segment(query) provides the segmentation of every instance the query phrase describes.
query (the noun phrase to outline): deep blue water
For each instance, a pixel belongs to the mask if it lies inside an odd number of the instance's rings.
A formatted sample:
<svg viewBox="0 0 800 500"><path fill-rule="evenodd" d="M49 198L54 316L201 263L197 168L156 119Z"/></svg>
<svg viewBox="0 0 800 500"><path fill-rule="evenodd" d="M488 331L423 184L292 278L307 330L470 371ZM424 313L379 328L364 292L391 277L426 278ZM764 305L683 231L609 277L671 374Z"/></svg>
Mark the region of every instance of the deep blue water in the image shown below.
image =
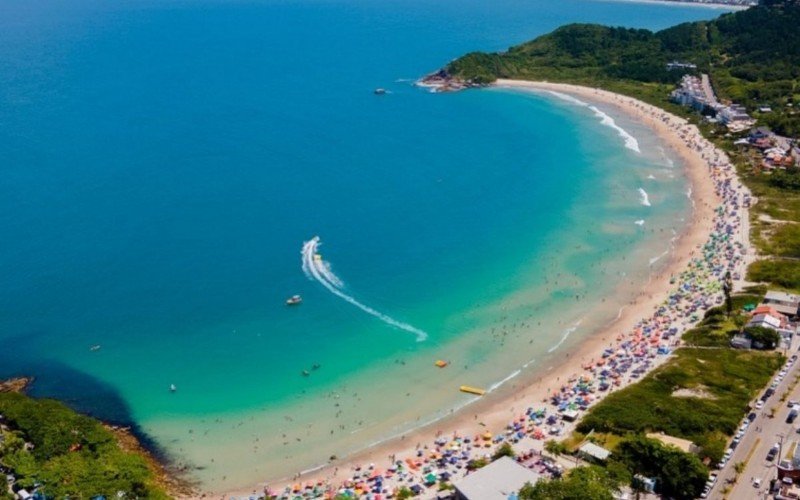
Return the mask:
<svg viewBox="0 0 800 500"><path fill-rule="evenodd" d="M491 321L469 316L470 309L532 285L531 261L553 242L585 232L585 222L569 224L573 209L609 172L600 167L625 156L613 133L553 102L510 93L485 91L433 96L409 82L470 50L500 50L572 21L656 28L717 15L720 10L622 2L518 0L366 1L357 0L241 1L106 1L6 0L0 4L0 333L0 376L29 372L40 377L35 393L63 397L103 415L103 398L83 398L68 381L75 372L102 385L129 417L148 424L157 437L159 418L190 419L211 413L279 407L308 385L297 373L321 362L320 384L344 383L364 366L431 351ZM423 344L338 299L304 276L300 268L300 245L316 234L322 238L324 255L355 296L371 307L429 333ZM645 240L634 235L606 242L611 253ZM638 216L634 193L627 212L605 207L604 216ZM306 300L300 308L286 309L284 299L299 292ZM164 388L178 383L182 399L171 397ZM681 208L676 201L664 204L665 215ZM389 95L373 96L375 87L387 87ZM573 261L576 270L589 260Z"/></svg>

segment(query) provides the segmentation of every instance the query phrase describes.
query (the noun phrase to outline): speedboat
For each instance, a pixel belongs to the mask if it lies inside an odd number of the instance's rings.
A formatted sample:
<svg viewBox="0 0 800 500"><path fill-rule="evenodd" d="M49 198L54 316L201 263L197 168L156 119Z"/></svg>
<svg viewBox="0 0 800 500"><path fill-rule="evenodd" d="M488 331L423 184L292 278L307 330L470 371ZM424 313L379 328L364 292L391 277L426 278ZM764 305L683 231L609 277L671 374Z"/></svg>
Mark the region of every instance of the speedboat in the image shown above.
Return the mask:
<svg viewBox="0 0 800 500"><path fill-rule="evenodd" d="M299 304L303 301L300 295L295 295L286 300L286 305L290 306Z"/></svg>
<svg viewBox="0 0 800 500"><path fill-rule="evenodd" d="M177 386L176 388L175 384L171 384L169 390L170 388L170 392L176 392L177 390Z"/></svg>
<svg viewBox="0 0 800 500"><path fill-rule="evenodd" d="M386 94L386 90L382 88L377 88L374 90L374 94L378 95L382 95Z"/></svg>

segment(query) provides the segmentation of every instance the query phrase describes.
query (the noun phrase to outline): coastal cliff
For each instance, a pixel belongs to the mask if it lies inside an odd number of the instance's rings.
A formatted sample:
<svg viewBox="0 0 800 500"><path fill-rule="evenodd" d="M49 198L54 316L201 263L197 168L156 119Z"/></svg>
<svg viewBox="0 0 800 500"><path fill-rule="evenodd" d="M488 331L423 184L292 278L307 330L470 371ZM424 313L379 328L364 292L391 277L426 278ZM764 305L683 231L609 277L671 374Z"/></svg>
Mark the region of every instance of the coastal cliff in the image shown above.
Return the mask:
<svg viewBox="0 0 800 500"><path fill-rule="evenodd" d="M0 465L11 471L16 487L55 498L71 497L88 498L100 495L111 497L121 491L140 498L170 498L176 496L190 496L193 492L192 486L170 471L145 449L128 428L109 425L79 414L57 401L31 398L23 394L33 380L24 376L0 382Z"/></svg>

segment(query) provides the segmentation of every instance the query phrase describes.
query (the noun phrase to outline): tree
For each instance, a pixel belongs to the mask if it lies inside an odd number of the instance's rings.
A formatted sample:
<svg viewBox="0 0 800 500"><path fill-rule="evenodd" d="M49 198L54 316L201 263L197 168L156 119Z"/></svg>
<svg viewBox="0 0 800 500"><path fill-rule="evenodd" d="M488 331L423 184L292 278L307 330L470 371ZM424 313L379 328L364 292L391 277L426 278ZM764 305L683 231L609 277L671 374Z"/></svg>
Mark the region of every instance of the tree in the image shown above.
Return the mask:
<svg viewBox="0 0 800 500"><path fill-rule="evenodd" d="M497 460L505 456L513 458L516 454L513 448L510 444L506 442L501 445L495 452L492 457L492 460Z"/></svg>
<svg viewBox="0 0 800 500"><path fill-rule="evenodd" d="M601 466L591 466L575 468L562 478L550 480L540 480L534 485L527 484L520 490L519 495L520 500L613 500L614 492L619 490L621 483L617 474Z"/></svg>
<svg viewBox="0 0 800 500"><path fill-rule="evenodd" d="M643 475L657 478L658 489L665 496L681 499L692 499L698 496L708 478L708 471L696 455L684 452L676 448L663 445L659 441L640 436L636 436L622 441L617 448L616 453L617 459L626 464L629 470L634 470Z"/></svg>
<svg viewBox="0 0 800 500"><path fill-rule="evenodd" d="M764 349L774 349L778 344L780 340L780 334L776 331L770 328L758 326L753 326L744 328L744 333L754 342L764 346Z"/></svg>
<svg viewBox="0 0 800 500"><path fill-rule="evenodd" d="M730 317L733 311L733 302L731 298L731 292L733 288L731 273L728 271L725 275L722 287L725 299L725 304L727 316Z"/></svg>
<svg viewBox="0 0 800 500"><path fill-rule="evenodd" d="M565 445L559 441L553 440L547 440L544 445L544 450L553 455L556 456L566 453L567 450Z"/></svg>

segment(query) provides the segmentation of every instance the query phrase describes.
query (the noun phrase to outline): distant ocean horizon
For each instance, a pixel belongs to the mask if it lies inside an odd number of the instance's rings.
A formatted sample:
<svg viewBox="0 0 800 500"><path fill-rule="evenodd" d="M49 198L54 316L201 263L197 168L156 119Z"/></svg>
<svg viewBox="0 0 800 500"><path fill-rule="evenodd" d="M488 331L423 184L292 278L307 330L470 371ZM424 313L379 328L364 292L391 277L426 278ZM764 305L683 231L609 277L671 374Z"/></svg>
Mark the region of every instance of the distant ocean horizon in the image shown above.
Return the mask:
<svg viewBox="0 0 800 500"><path fill-rule="evenodd" d="M574 21L658 29L720 14L718 9L624 2L519 0L454 2L337 0L177 1L11 0L0 5L0 155L4 162L0 194L0 344L0 376L33 375L32 395L56 398L105 420L135 423L144 437L210 492L286 477L451 414L475 400L456 389L464 383L493 391L544 365L610 320L661 264L692 211L680 161L645 128L610 109L557 94L491 89L437 95L412 85L417 78L469 50L501 50ZM303 303L289 308L285 299L300 294ZM434 367L436 359L450 362L445 370Z"/></svg>

